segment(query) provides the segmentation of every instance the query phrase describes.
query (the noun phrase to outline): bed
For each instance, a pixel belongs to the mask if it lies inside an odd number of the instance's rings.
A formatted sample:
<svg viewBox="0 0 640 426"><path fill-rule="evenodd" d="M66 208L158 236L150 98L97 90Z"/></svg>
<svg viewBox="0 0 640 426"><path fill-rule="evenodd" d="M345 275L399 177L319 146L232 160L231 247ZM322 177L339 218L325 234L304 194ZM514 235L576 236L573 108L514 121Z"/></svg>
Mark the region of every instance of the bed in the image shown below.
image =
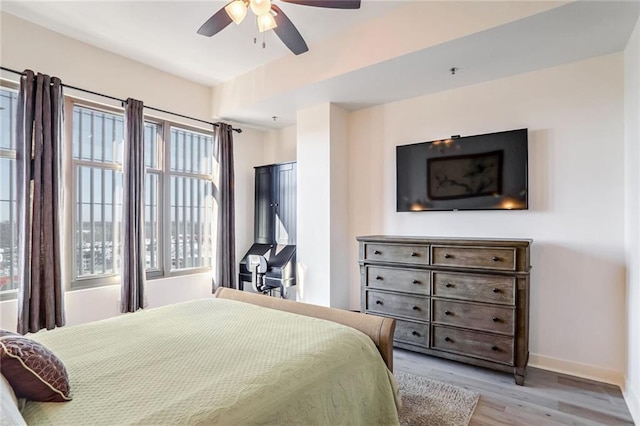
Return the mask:
<svg viewBox="0 0 640 426"><path fill-rule="evenodd" d="M73 401L61 403L26 402L21 414L28 424L156 425L173 424L206 424L397 425L398 390L392 374L392 344L395 322L390 319L272 298L229 289L218 289L214 298L197 300L143 311L93 323L57 329L31 336L50 349L65 363L70 379Z"/></svg>

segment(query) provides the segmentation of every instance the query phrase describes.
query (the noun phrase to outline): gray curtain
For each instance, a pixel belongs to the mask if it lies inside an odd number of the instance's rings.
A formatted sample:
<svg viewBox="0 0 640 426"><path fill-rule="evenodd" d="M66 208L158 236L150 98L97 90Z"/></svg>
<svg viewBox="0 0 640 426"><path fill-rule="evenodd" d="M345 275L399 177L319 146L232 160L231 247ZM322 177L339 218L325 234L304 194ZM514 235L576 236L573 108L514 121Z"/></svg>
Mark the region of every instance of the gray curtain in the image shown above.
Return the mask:
<svg viewBox="0 0 640 426"><path fill-rule="evenodd" d="M144 233L145 168L144 161L144 133L143 102L129 98L125 105L125 122L123 168L123 228L121 250L121 312L133 312L146 306L145 289L145 255L146 251Z"/></svg>
<svg viewBox="0 0 640 426"><path fill-rule="evenodd" d="M218 127L214 127L214 141L217 151L217 156L219 164L219 186L217 190L217 201L218 207L217 230L216 271L213 290L219 287L226 287L235 288L236 273L235 246L235 211L234 192L235 188L234 177L233 142L233 131L232 126L224 123L218 123Z"/></svg>
<svg viewBox="0 0 640 426"><path fill-rule="evenodd" d="M20 80L16 126L17 195L19 292L18 303L18 333L38 332L42 328L51 329L65 324L61 264L60 215L62 197L61 182L63 99L61 81L57 78L26 70Z"/></svg>

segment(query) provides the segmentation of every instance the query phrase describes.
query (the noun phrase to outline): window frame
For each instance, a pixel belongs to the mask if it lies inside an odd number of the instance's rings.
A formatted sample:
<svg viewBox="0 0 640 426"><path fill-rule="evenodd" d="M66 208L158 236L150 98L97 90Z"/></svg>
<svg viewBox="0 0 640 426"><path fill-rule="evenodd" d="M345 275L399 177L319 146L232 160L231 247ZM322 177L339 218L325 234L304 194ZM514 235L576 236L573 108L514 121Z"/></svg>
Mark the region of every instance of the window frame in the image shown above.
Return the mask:
<svg viewBox="0 0 640 426"><path fill-rule="evenodd" d="M175 171L171 171L170 166L171 156L171 127L183 130L207 135L212 137L212 149L211 154L215 157L215 141L213 131L172 121L166 120L163 129L163 136L165 153L164 160L165 173L164 174L164 199L163 210L168 218L163 223L165 230L165 243L170 240L171 232L171 222L170 218L171 200L171 177L176 176L210 180L212 187L212 196L215 192L214 188L216 187L215 174L216 169L215 160L212 164L211 175ZM171 270L171 248L169 243L164 250L165 260L166 276L171 277L210 272L213 272L215 267L216 247L211 248L212 254L212 266L183 268ZM212 241L215 240L215 232L213 228L216 224L212 222Z"/></svg>
<svg viewBox="0 0 640 426"><path fill-rule="evenodd" d="M158 168L150 168L145 165L145 176L148 170L158 176L158 219L160 224L158 228L158 268L145 269L147 280L151 280L214 272L216 255L215 238L216 217L212 217L212 262L211 266L195 267L176 269L171 269L171 245L170 241L171 231L171 176L194 177L210 181L213 189L217 185L215 179L215 140L212 140L211 155L214 156L211 175L207 175L174 171L170 171L171 151L171 129L175 128L191 132L196 132L214 138L213 129L207 129L145 114L144 121L160 126L158 145ZM79 165L96 165L91 161L75 159L73 155L73 118L67 120L65 142L68 148L65 155L71 170L70 183L65 187L69 188L70 196L68 209L73 209L67 216L70 220L66 237L72 250L70 267L69 290L78 290L120 284L120 272L97 276L77 277L77 207L78 195L75 187ZM65 95L65 111L72 111L75 105L107 113L124 115L124 109ZM123 167L107 163L99 166L121 171Z"/></svg>
<svg viewBox="0 0 640 426"><path fill-rule="evenodd" d="M7 300L17 299L19 289L16 285L16 288L5 290L0 290L0 301ZM5 80L0 80L0 88L8 91L15 92L17 96L19 93L19 84ZM8 149L0 148L0 158L12 160L16 160L17 155L17 145L14 150ZM17 190L17 162L14 166L15 175L13 179ZM18 212L16 206L16 210L12 216L10 213L10 217L13 216L13 221L17 223ZM14 276L18 274L18 271L14 271ZM19 251L19 247L17 245L15 249ZM17 239L17 230L14 238ZM15 198L18 194L13 194ZM18 276L18 284L20 279ZM16 201L17 204L17 197Z"/></svg>
<svg viewBox="0 0 640 426"><path fill-rule="evenodd" d="M73 108L77 105L81 107L109 114L124 115L124 110L118 108L65 95L64 99L65 109L65 126L66 134L65 138L66 150L65 155L71 170L69 182L65 182L65 187L69 189L70 196L67 211L71 210L67 216L70 218L67 235L71 254L71 262L67 264L70 272L68 289L77 290L112 285L117 285L120 281L120 273L112 273L95 276L79 277L77 271L77 231L76 227L78 218L77 206L78 194L76 184L78 177L78 166L96 167L95 163L89 160L75 159L73 153ZM123 172L123 166L116 163L104 163L97 167Z"/></svg>
<svg viewBox="0 0 640 426"><path fill-rule="evenodd" d="M163 135L157 141L157 150L158 154L157 163L157 168L147 167L145 163L145 176L150 169L150 172L158 175L158 197L157 204L159 225L157 238L158 268L154 268L146 269L146 278L149 280L159 278L166 278L165 269L166 262L164 253L165 249L165 229L164 222L166 216L164 210L165 190L165 180L164 176L166 172L165 157L166 159L165 146L167 145L164 138L164 133L165 123L161 120L159 120L154 117L150 117L144 116L144 122L152 123L160 127L159 135ZM146 194L145 197L145 205L142 211L146 211Z"/></svg>

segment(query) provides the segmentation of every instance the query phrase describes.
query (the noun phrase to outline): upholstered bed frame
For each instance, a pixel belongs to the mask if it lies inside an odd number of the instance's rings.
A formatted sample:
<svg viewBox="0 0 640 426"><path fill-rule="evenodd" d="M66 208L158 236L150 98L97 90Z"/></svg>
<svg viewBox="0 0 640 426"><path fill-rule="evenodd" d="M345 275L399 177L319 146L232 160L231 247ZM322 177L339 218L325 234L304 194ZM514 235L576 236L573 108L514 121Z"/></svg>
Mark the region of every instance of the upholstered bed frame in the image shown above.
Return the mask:
<svg viewBox="0 0 640 426"><path fill-rule="evenodd" d="M395 319L389 318L326 307L270 297L252 293L225 288L220 288L215 292L214 297L239 301L274 309L331 321L354 328L369 336L379 351L389 370L393 372L393 337L395 329Z"/></svg>

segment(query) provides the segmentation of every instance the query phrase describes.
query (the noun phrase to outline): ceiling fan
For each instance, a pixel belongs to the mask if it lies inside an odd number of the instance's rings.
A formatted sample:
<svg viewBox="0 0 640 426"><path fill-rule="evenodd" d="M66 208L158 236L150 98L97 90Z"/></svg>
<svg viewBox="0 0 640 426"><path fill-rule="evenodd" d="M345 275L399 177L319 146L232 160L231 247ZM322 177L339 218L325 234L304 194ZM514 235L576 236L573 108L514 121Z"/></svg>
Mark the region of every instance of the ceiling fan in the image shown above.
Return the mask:
<svg viewBox="0 0 640 426"><path fill-rule="evenodd" d="M271 3L271 0L233 0L208 19L196 33L206 36L211 37L226 27L232 22L239 24L244 18L249 7L257 17L258 29L262 32L272 29L287 47L296 55L302 54L308 50L308 46L295 26L291 21L277 5ZM360 9L361 0L279 0L288 3L309 6L340 9Z"/></svg>

